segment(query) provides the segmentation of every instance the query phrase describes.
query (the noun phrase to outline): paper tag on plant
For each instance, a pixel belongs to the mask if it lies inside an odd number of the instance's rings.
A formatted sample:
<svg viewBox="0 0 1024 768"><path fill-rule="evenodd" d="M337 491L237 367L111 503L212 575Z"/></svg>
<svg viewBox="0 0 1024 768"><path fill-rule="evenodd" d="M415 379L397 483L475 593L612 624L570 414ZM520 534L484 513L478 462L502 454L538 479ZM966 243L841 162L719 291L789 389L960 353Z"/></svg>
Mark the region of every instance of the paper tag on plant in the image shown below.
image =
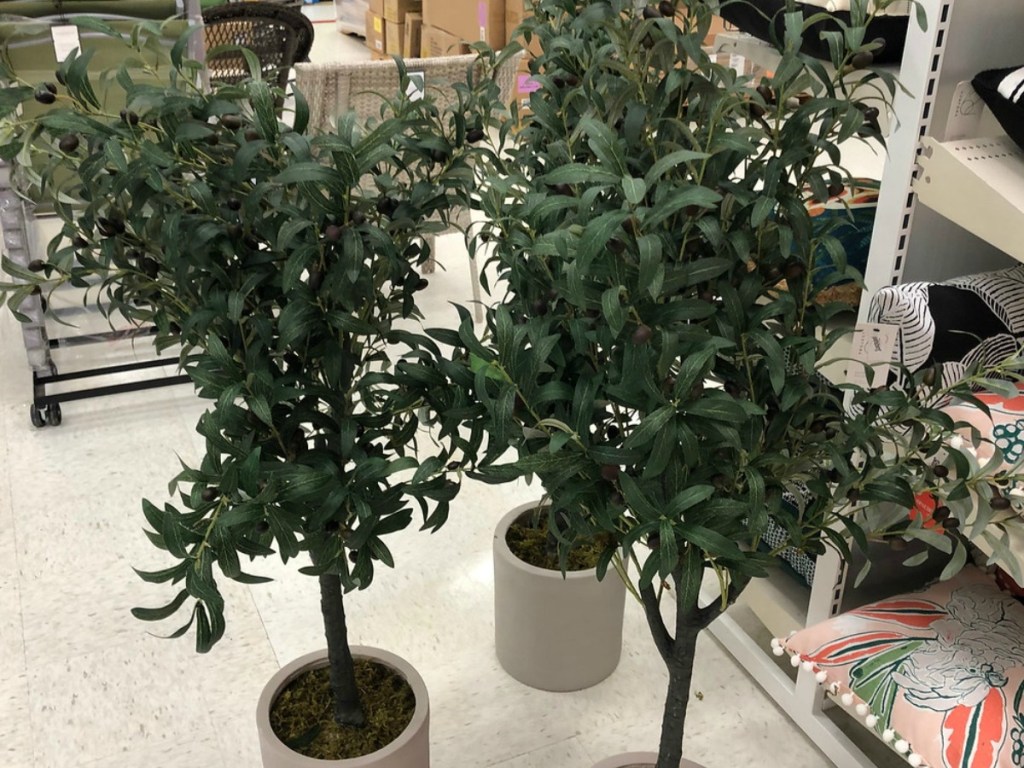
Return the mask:
<svg viewBox="0 0 1024 768"><path fill-rule="evenodd" d="M56 25L51 28L51 35L54 47L56 61L60 63L67 59L71 52L81 46L78 27L73 25Z"/></svg>
<svg viewBox="0 0 1024 768"><path fill-rule="evenodd" d="M408 71L408 78L407 95L411 101L418 101L423 99L425 94L425 73L422 71Z"/></svg>
<svg viewBox="0 0 1024 768"><path fill-rule="evenodd" d="M898 340L899 326L887 324L858 323L854 331L850 355L851 361L847 367L847 382L870 389L882 386L887 382L893 355Z"/></svg>

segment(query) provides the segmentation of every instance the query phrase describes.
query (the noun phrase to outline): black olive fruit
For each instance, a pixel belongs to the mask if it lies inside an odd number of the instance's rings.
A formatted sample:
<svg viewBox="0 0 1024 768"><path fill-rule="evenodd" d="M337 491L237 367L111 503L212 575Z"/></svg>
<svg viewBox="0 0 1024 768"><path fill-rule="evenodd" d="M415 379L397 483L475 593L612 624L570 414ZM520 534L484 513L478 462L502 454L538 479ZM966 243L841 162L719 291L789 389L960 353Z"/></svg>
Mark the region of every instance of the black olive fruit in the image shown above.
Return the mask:
<svg viewBox="0 0 1024 768"><path fill-rule="evenodd" d="M34 259L28 263L27 267L29 271L34 272L40 272L46 267L46 263L40 259Z"/></svg>
<svg viewBox="0 0 1024 768"><path fill-rule="evenodd" d="M993 510L1002 511L1009 509L1011 505L1010 500L1002 496L995 496L990 500L990 505Z"/></svg>
<svg viewBox="0 0 1024 768"><path fill-rule="evenodd" d="M156 278L159 273L159 264L153 259L149 257L144 257L140 263L140 268L143 273L150 278Z"/></svg>
<svg viewBox="0 0 1024 768"><path fill-rule="evenodd" d="M617 465L602 465L600 471L601 477L608 482L614 482L619 478L621 471L620 467Z"/></svg>
<svg viewBox="0 0 1024 768"><path fill-rule="evenodd" d="M214 487L207 487L202 490L201 496L202 500L207 503L215 501L219 496L219 490Z"/></svg>
<svg viewBox="0 0 1024 768"><path fill-rule="evenodd" d="M650 341L654 333L652 329L647 324L642 324L636 328L632 335L631 341L636 345L645 345Z"/></svg>
<svg viewBox="0 0 1024 768"><path fill-rule="evenodd" d="M241 209L242 205L242 201L235 197L231 197L225 202L228 208L233 211L237 211Z"/></svg>
<svg viewBox="0 0 1024 768"><path fill-rule="evenodd" d="M801 279L806 273L806 268L804 264L798 261L792 261L787 263L784 269L784 276L789 281L795 281Z"/></svg>
<svg viewBox="0 0 1024 768"><path fill-rule="evenodd" d="M643 18L648 19L660 18L662 15L658 9L658 8L651 6L647 6L643 8Z"/></svg>
<svg viewBox="0 0 1024 768"><path fill-rule="evenodd" d="M55 78L60 85L66 85L66 79L62 71L58 69L55 72Z"/></svg>
<svg viewBox="0 0 1024 768"><path fill-rule="evenodd" d="M398 210L399 202L390 197L384 196L379 199L376 205L378 212L390 218Z"/></svg>
<svg viewBox="0 0 1024 768"><path fill-rule="evenodd" d="M322 285L324 277L324 272L316 266L309 270L308 285L311 290L315 292L319 290Z"/></svg>
<svg viewBox="0 0 1024 768"><path fill-rule="evenodd" d="M77 235L72 238L72 243L75 248L84 248L88 246L88 241L81 236Z"/></svg>
<svg viewBox="0 0 1024 768"><path fill-rule="evenodd" d="M242 124L241 118L236 114L226 114L221 119L221 123L227 130L236 130L240 128Z"/></svg>
<svg viewBox="0 0 1024 768"><path fill-rule="evenodd" d="M810 432L814 434L819 434L823 432L826 427L826 423L822 420L819 419L812 422L810 426Z"/></svg>
<svg viewBox="0 0 1024 768"><path fill-rule="evenodd" d="M270 525L266 520L262 520L257 523L256 528L257 532L261 534L269 533L270 529Z"/></svg>
<svg viewBox="0 0 1024 768"><path fill-rule="evenodd" d="M434 162L439 164L447 161L449 157L449 153L444 149L440 148L436 148L431 151L431 157Z"/></svg>
<svg viewBox="0 0 1024 768"><path fill-rule="evenodd" d="M354 209L349 215L349 220L353 225L358 226L362 224L366 221L366 217L364 213L358 209Z"/></svg>
<svg viewBox="0 0 1024 768"><path fill-rule="evenodd" d="M673 3L668 0L661 0L658 6L658 10L663 17L673 17L675 14L675 7Z"/></svg>
<svg viewBox="0 0 1024 768"><path fill-rule="evenodd" d="M358 559L358 550L351 550L348 554L348 558L352 563L356 563Z"/></svg>
<svg viewBox="0 0 1024 768"><path fill-rule="evenodd" d="M37 102L48 105L53 104L56 100L55 94L45 87L38 87L34 93L34 97Z"/></svg>
<svg viewBox="0 0 1024 768"><path fill-rule="evenodd" d="M42 86L52 94L56 95L58 90L56 85L51 82L45 82Z"/></svg>
<svg viewBox="0 0 1024 768"><path fill-rule="evenodd" d="M932 469L935 476L941 479L947 478L950 472L949 468L943 465L937 465Z"/></svg>
<svg viewBox="0 0 1024 768"><path fill-rule="evenodd" d="M446 466L447 471L455 471L461 468L462 464L458 461L450 461Z"/></svg>
<svg viewBox="0 0 1024 768"><path fill-rule="evenodd" d="M210 133L205 138L205 142L210 146L216 146L220 140L219 136L215 133Z"/></svg>
<svg viewBox="0 0 1024 768"><path fill-rule="evenodd" d="M946 522L950 518L951 512L950 508L944 505L936 508L933 513L932 517L936 522L941 524Z"/></svg>
<svg viewBox="0 0 1024 768"><path fill-rule="evenodd" d="M870 52L864 51L854 55L851 60L851 65L856 69L862 69L871 65L874 61L874 54Z"/></svg>
<svg viewBox="0 0 1024 768"><path fill-rule="evenodd" d="M425 278L420 278L417 282L414 287L414 291L421 291L425 289L429 286L429 280Z"/></svg>
<svg viewBox="0 0 1024 768"><path fill-rule="evenodd" d="M329 534L337 533L340 529L340 524L335 520L328 520L324 525L324 531Z"/></svg>
<svg viewBox="0 0 1024 768"><path fill-rule="evenodd" d="M534 316L543 316L548 313L549 307L547 300L539 298L532 302L531 308Z"/></svg>
<svg viewBox="0 0 1024 768"><path fill-rule="evenodd" d="M245 140L250 142L255 141L261 138L259 132L254 128L249 127L244 133Z"/></svg>
<svg viewBox="0 0 1024 768"><path fill-rule="evenodd" d="M336 224L328 224L324 230L324 237L331 242L337 242L341 240L343 233L343 229Z"/></svg>
<svg viewBox="0 0 1024 768"><path fill-rule="evenodd" d="M61 137L58 143L59 149L66 154L71 154L76 151L80 144L78 136L72 133L68 133Z"/></svg>
<svg viewBox="0 0 1024 768"><path fill-rule="evenodd" d="M847 493L847 499L852 503L856 504L860 499L860 493L859 489L855 488L851 488Z"/></svg>
<svg viewBox="0 0 1024 768"><path fill-rule="evenodd" d="M485 134L484 130L482 128L476 127L468 130L466 134L466 141L470 143L476 143L480 141L484 138Z"/></svg>

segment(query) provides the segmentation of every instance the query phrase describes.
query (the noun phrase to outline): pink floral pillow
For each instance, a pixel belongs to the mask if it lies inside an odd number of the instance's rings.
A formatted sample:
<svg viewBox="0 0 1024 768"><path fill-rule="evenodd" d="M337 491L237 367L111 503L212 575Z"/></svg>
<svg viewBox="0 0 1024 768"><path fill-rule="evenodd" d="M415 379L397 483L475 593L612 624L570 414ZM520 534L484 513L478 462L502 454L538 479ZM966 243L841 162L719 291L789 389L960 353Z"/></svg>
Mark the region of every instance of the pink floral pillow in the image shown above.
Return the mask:
<svg viewBox="0 0 1024 768"><path fill-rule="evenodd" d="M979 393L974 395L987 405L991 415L986 415L983 411L972 405L964 403L957 403L945 406L942 410L955 421L963 421L976 428L984 440L977 449L977 455L980 462L984 464L994 453L993 447L998 447L1004 457L1004 466L1014 466L1024 458L1024 384L1018 384L1018 389L1022 391L1017 397L1009 399L991 392ZM962 430L962 435L970 441L969 430Z"/></svg>
<svg viewBox="0 0 1024 768"><path fill-rule="evenodd" d="M1024 764L1024 606L998 589L992 578L969 566L958 576L917 593L887 599L835 617L772 643L776 653L790 652L794 666L802 664L895 749L913 766L936 768L1018 768Z"/></svg>

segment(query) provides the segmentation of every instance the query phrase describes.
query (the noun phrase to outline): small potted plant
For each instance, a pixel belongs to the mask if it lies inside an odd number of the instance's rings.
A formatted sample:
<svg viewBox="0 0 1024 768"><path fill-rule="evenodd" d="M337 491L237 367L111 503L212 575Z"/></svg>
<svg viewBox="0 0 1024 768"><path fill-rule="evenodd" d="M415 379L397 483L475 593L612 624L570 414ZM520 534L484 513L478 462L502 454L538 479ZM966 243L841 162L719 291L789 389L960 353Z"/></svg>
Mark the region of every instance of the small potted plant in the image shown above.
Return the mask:
<svg viewBox="0 0 1024 768"><path fill-rule="evenodd" d="M549 498L549 518L564 550L582 538L605 535L598 575L624 553L656 647L668 670L668 687L657 753L630 753L599 765L679 768L697 637L755 578L768 574L774 557L760 546L770 520L787 530L793 547L818 554L829 544L849 557L851 542L868 549L857 513L867 505L892 503L905 520L919 490L938 495L948 522L965 524L973 511L969 490L983 507L993 495L985 474L951 438L954 422L937 407L952 392L936 387L934 371L919 373L905 388L832 385L818 371L844 333L831 328L842 306L816 300L830 284L856 276L831 232L812 225L807 202L826 199L849 178L839 164L840 142L879 133L875 113L853 95L845 74L855 71L886 95L896 86L891 76L871 69L873 44L863 42L867 2L854 2L853 25L831 38L835 74L799 53L802 22L789 24L775 75L745 78L702 48L713 10L705 0L671 0L635 8L632 0L536 0L522 33L542 51L531 67L537 86L520 130L478 193L488 224L483 233L504 289L481 338L464 322L455 359L468 359L492 443L479 476L497 482L536 475ZM903 535L926 540L955 553L950 570L964 562L964 539L957 533L933 537L919 518L903 525ZM782 504L784 491L805 488L796 514ZM700 598L706 576L719 586L717 600ZM981 373L955 390L965 398ZM518 458L501 459L511 445Z"/></svg>
<svg viewBox="0 0 1024 768"><path fill-rule="evenodd" d="M464 201L474 178L473 168L496 89L484 59L457 88L453 108L438 109L429 93L417 101L396 93L380 121L366 128L342 117L335 132L314 136L306 130L308 110L300 93L287 122L275 112L280 93L258 78L259 66L247 51L254 81L205 91L196 86L201 65L181 59L179 44L163 68L141 70L126 38L125 65L103 83L119 91L120 113L104 111L85 57L72 53L49 83L16 83L2 92L7 158L17 158L22 181L52 202L64 226L43 255L26 265L3 263L12 280L1 286L13 311L32 293L99 280L98 299L133 322L155 325L158 346L181 345L181 365L210 406L196 426L207 442L203 458L176 477L177 501L143 505L150 540L174 559L166 569L139 574L151 583L174 585L169 603L133 612L142 620L162 620L184 611L188 620L173 636L194 632L198 652L209 651L226 629L218 575L250 585L265 580L243 569L243 559L279 555L319 582L327 651L289 664L267 685L258 716L266 767L318 764L425 768L429 762L427 691L415 670L392 654L348 645L344 593L371 586L376 565L394 566L386 538L410 525L418 511L427 530L442 526L459 485L456 465L471 463L483 436L478 428L460 431L448 415L463 406L461 390L447 386L446 365L436 345L408 321L418 318L417 295L428 286L417 270L431 257L424 235L445 227L450 209ZM304 691L330 704L321 720L307 718ZM429 447L418 444L425 420L436 421ZM21 102L40 108L31 119L14 114ZM394 702L401 711L380 716Z"/></svg>

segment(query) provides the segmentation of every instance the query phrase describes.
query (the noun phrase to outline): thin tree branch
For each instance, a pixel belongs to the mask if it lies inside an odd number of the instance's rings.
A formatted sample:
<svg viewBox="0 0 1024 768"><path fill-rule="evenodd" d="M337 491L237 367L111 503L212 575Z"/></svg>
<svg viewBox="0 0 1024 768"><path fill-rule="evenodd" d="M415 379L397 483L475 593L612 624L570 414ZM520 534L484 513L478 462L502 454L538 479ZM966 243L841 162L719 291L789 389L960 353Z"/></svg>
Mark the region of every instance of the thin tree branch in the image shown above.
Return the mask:
<svg viewBox="0 0 1024 768"><path fill-rule="evenodd" d="M730 572L730 584L728 588L726 601L724 607L721 600L716 600L706 606L695 611L694 623L701 629L705 628L721 615L725 609L732 605L750 582L750 576L736 576Z"/></svg>
<svg viewBox="0 0 1024 768"><path fill-rule="evenodd" d="M652 584L640 586L639 591L649 627L656 646L663 659L667 662L673 657L674 641L667 629L660 611L660 604Z"/></svg>

